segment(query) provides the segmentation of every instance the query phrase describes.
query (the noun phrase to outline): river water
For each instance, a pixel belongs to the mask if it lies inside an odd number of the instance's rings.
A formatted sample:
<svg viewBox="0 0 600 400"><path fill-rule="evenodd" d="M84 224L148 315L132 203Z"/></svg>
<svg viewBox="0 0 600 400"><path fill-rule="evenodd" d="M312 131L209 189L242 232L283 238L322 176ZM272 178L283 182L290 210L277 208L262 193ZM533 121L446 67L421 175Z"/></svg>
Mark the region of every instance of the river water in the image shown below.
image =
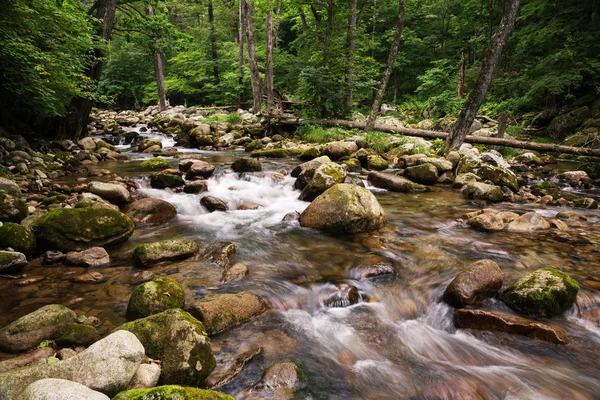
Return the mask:
<svg viewBox="0 0 600 400"><path fill-rule="evenodd" d="M139 166L140 158L127 163L104 163L96 166L136 180L145 194L171 202L178 209L178 218L164 225L138 228L128 242L110 249L111 267L97 270L105 276L105 282L94 284L73 283L71 278L85 269L68 267L27 266L25 273L46 278L34 285L19 287L9 280L0 280L0 326L45 304L62 303L83 314L96 316L103 321L103 334L124 322L124 311L139 274L130 259L134 247L141 243L180 236L196 240L202 247L216 241L232 241L238 250L232 262L244 262L251 270L245 280L219 285L222 268L196 261L183 261L151 269L158 273L168 273L185 287L188 302L211 292L231 293L248 290L267 297L273 310L211 340L218 362L225 362L243 352L261 345L265 355L251 362L241 374L218 390L244 399L243 390L258 381L265 368L278 361L298 361L308 375L308 385L295 398L334 399L600 399L600 328L581 317L578 311L600 306L600 291L582 284L577 307L550 322L568 331L572 343L562 346L506 334L456 330L453 325L453 309L439 300L446 286L463 267L478 259L492 259L502 267L506 286L529 271L550 266L566 271L580 282L600 275L600 220L598 211L576 210L589 218L584 222L569 222L570 232L530 234L476 232L457 220L464 214L482 208L448 187L434 187L428 193L402 194L374 191L385 211L389 222L381 231L348 236L336 236L299 227L298 223L281 223L288 212L302 212L308 204L299 200L291 176L278 183L267 177L240 178L227 169L243 152L195 152L218 169L208 182L209 192L194 195L151 189ZM351 284L360 290L361 302L345 308L325 307L324 299L342 284ZM211 194L226 201L233 210L243 201L259 204L260 209L208 214L199 204L200 197ZM396 273L370 279L357 280L361 266L378 263L394 266ZM522 212L534 210L552 217L561 209L536 205L500 204L498 208ZM263 160L264 171L291 171L297 160ZM498 301L490 299L483 308L511 312Z"/></svg>

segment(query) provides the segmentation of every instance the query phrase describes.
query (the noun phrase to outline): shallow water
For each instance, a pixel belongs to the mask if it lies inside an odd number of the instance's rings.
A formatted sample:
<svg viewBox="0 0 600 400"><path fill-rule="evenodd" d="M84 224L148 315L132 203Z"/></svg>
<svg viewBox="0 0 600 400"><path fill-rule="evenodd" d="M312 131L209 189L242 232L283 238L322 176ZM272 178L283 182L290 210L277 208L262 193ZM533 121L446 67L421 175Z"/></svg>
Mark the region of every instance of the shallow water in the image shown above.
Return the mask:
<svg viewBox="0 0 600 400"><path fill-rule="evenodd" d="M234 242L238 251L232 261L247 263L251 273L242 281L219 285L222 269L197 261L183 261L152 269L160 273L168 273L184 285L188 301L211 292L234 292L249 290L266 296L274 309L233 330L213 337L212 343L219 362L260 345L265 352L231 382L217 389L243 399L243 390L259 380L263 370L274 362L293 360L302 364L310 383L295 398L344 399L600 399L600 329L579 316L575 308L551 322L567 330L573 343L563 346L510 335L456 330L453 325L453 309L440 302L440 297L448 283L466 264L479 259L493 259L502 267L506 285L533 269L551 266L562 269L580 281L600 275L600 220L598 211L576 210L589 218L587 222L571 223L569 233L520 234L475 232L458 220L465 213L482 208L448 187L417 194L375 192L386 213L389 223L382 231L348 236L331 235L280 222L288 212L301 211L309 204L298 200L299 191L293 188L294 177L278 183L267 177L242 180L227 167L241 152L202 153L203 159L218 166L215 176L208 180L209 192L198 195L178 194L149 188L137 161L97 165L136 180L145 194L172 202L178 210L178 218L164 225L139 228L127 243L110 249L111 267L99 270L107 280L100 284L78 284L69 279L84 268L28 266L24 273L46 277L36 284L19 288L10 280L0 280L0 326L47 303L63 303L82 314L98 316L105 334L124 321L124 312L139 271L130 262L131 251L140 243L178 236L194 239L202 246L220 239ZM346 308L325 308L324 295L343 282L357 286L364 301ZM242 200L262 205L261 209L208 214L198 203L203 195L213 195L226 201L234 209ZM358 281L356 267L383 261L396 267L396 274ZM600 291L582 285L578 306L583 309L600 306ZM517 211L536 210L551 217L561 210L556 207L502 204L498 208ZM291 160L265 161L262 168L269 171L291 170L297 162ZM489 309L511 312L499 302L491 299L484 306Z"/></svg>

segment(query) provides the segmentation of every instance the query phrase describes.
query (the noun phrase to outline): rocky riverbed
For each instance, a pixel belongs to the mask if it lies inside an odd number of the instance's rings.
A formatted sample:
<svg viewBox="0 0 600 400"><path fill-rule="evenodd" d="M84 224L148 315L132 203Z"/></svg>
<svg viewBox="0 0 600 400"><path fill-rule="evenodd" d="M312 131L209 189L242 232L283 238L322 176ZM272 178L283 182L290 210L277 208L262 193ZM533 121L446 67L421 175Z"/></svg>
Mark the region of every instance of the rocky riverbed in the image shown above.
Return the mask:
<svg viewBox="0 0 600 400"><path fill-rule="evenodd" d="M596 160L567 159L524 151L507 158L495 150L466 145L442 158L436 154L436 142L398 136L374 137L354 132L319 143L299 139L285 128L243 111L220 116L190 107L159 113L150 107L145 113L99 111L94 117L90 136L79 141L35 142L6 134L0 140L3 169L0 186L0 399L45 399L57 392L74 399L196 398L201 399L308 398L427 399L594 399L600 397L600 238Z"/></svg>

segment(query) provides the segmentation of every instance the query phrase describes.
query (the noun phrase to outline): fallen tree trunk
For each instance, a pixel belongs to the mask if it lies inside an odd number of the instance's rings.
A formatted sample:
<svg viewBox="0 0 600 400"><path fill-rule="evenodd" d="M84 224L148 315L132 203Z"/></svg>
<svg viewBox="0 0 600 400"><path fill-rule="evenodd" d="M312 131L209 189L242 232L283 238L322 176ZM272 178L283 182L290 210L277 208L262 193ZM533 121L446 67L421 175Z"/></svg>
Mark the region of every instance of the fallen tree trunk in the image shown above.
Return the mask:
<svg viewBox="0 0 600 400"><path fill-rule="evenodd" d="M491 137L484 137L467 135L464 142L475 144L496 145L524 149L546 152L551 152L600 157L600 149L593 149L545 143L539 143L510 139ZM450 133L444 132L391 126L380 124L376 124L374 129L383 132L399 134L430 139L445 139ZM366 123L343 120L319 120L314 122L323 126L340 127L363 130ZM280 123L290 125L298 125L303 121L297 118L291 118L293 119L281 120Z"/></svg>

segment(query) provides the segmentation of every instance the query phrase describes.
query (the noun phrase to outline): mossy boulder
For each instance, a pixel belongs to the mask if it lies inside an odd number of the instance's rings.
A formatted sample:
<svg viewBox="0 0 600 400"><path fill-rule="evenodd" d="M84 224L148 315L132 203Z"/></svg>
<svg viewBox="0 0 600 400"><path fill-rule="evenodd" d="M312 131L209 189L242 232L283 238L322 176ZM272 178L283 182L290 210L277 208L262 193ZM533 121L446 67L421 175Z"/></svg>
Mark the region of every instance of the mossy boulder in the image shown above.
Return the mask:
<svg viewBox="0 0 600 400"><path fill-rule="evenodd" d="M90 182L88 185L88 191L102 198L103 199L120 206L124 206L132 201L131 193L129 191L123 184L114 183L98 182Z"/></svg>
<svg viewBox="0 0 600 400"><path fill-rule="evenodd" d="M212 352L209 339L206 334L203 324L188 313L180 309L171 309L164 312L123 324L116 330L126 330L132 332L143 345L148 356L161 361L162 372L159 382L163 384L177 384L198 386L214 369L216 365L216 361Z"/></svg>
<svg viewBox="0 0 600 400"><path fill-rule="evenodd" d="M214 391L189 387L185 387L173 385L166 385L148 389L135 389L122 392L113 398L113 400L234 400L233 398L223 393Z"/></svg>
<svg viewBox="0 0 600 400"><path fill-rule="evenodd" d="M165 223L176 217L177 213L176 208L170 203L163 200L151 198L145 198L133 202L126 207L123 211L136 225Z"/></svg>
<svg viewBox="0 0 600 400"><path fill-rule="evenodd" d="M143 161L140 165L140 168L144 170L159 170L166 169L170 167L168 161L163 158L159 157L154 158Z"/></svg>
<svg viewBox="0 0 600 400"><path fill-rule="evenodd" d="M504 194L501 189L497 186L489 184L478 182L469 182L463 187L462 191L462 195L467 198L471 199L482 200L486 200L492 202L499 202L503 200Z"/></svg>
<svg viewBox="0 0 600 400"><path fill-rule="evenodd" d="M145 267L158 262L174 260L187 258L192 256L199 252L199 247L197 243L191 240L182 238L175 239L171 239L150 243L138 245L133 252L133 261L139 266Z"/></svg>
<svg viewBox="0 0 600 400"><path fill-rule="evenodd" d="M297 166L292 170L290 176L298 178L294 184L295 188L301 190L308 184L314 175L315 171L323 164L332 161L326 156L322 156L301 164Z"/></svg>
<svg viewBox="0 0 600 400"><path fill-rule="evenodd" d="M482 180L488 180L497 185L502 186L506 186L516 193L519 188L518 181L516 175L508 168L508 164L499 156L492 153L485 153L481 156L473 154L469 154L461 158L457 167L457 175L469 173L473 173Z"/></svg>
<svg viewBox="0 0 600 400"><path fill-rule="evenodd" d="M231 166L232 170L239 173L248 172L257 172L262 171L262 166L259 160L249 158L241 158L234 161Z"/></svg>
<svg viewBox="0 0 600 400"><path fill-rule="evenodd" d="M0 350L11 352L20 352L29 350L38 346L40 342L46 339L53 339L60 328L65 324L74 322L76 318L76 313L63 305L55 304L51 304L40 308L33 312L22 317L0 329Z"/></svg>
<svg viewBox="0 0 600 400"><path fill-rule="evenodd" d="M10 195L5 193L0 192L0 221L5 222L14 222L18 223L26 217L28 213L28 207L26 203L21 199Z"/></svg>
<svg viewBox="0 0 600 400"><path fill-rule="evenodd" d="M257 158L263 157L266 158L280 158L293 157L301 154L302 150L298 148L280 148L276 149L257 150L252 152L250 156Z"/></svg>
<svg viewBox="0 0 600 400"><path fill-rule="evenodd" d="M0 251L0 272L5 273L3 272L8 272L22 267L27 264L27 258L23 253L17 252L4 251Z"/></svg>
<svg viewBox="0 0 600 400"><path fill-rule="evenodd" d="M347 174L347 168L345 164L340 165L333 162L325 162L316 169L312 178L304 188L299 196L300 200L311 201L337 183L343 183Z"/></svg>
<svg viewBox="0 0 600 400"><path fill-rule="evenodd" d="M68 196L63 194L57 194L59 195L55 195L44 198L43 203L45 205L59 204L62 203L68 199Z"/></svg>
<svg viewBox="0 0 600 400"><path fill-rule="evenodd" d="M425 191L427 187L400 176L388 173L376 172L369 172L368 179L373 186L395 192L399 192L408 193Z"/></svg>
<svg viewBox="0 0 600 400"><path fill-rule="evenodd" d="M151 282L146 282L136 287L131 296L127 308L126 315L129 320L133 320L162 312L168 309L175 308L183 308L185 300L185 293L183 288L177 281L168 277L161 276L154 278Z"/></svg>
<svg viewBox="0 0 600 400"><path fill-rule="evenodd" d="M587 106L583 106L567 113L556 116L550 123L547 129L547 134L557 139L562 140L569 134L573 133L590 115L590 110Z"/></svg>
<svg viewBox="0 0 600 400"><path fill-rule="evenodd" d="M312 228L334 233L356 233L379 229L385 225L385 213L373 194L360 186L351 184L336 184L315 199L300 216L300 226Z"/></svg>
<svg viewBox="0 0 600 400"><path fill-rule="evenodd" d="M379 171L387 169L389 166L388 162L382 157L378 155L371 155L373 156L368 156L366 164L367 164L367 169Z"/></svg>
<svg viewBox="0 0 600 400"><path fill-rule="evenodd" d="M30 227L17 224L16 223L6 222L0 228L0 248L11 248L18 252L30 254L36 251L36 241L34 233Z"/></svg>
<svg viewBox="0 0 600 400"><path fill-rule="evenodd" d="M190 314L202 321L209 335L212 335L224 331L245 321L256 315L261 314L267 310L267 306L264 300L260 297L252 293L246 292L241 292L236 294L210 294L198 300L191 304L188 310Z"/></svg>
<svg viewBox="0 0 600 400"><path fill-rule="evenodd" d="M32 226L39 248L47 250L74 251L81 251L93 247L103 247L124 242L133 234L135 224L124 214L114 209L76 208L70 209L64 208L46 213L35 222Z"/></svg>
<svg viewBox="0 0 600 400"><path fill-rule="evenodd" d="M348 171L351 172L360 172L362 169L362 165L359 159L355 158L349 158L351 159L344 160L342 163L347 166Z"/></svg>
<svg viewBox="0 0 600 400"><path fill-rule="evenodd" d="M156 189L160 189L173 188L184 186L185 183L183 178L179 175L171 174L160 173L155 175L151 179L151 187Z"/></svg>
<svg viewBox="0 0 600 400"><path fill-rule="evenodd" d="M98 340L99 336L95 327L89 325L76 323L68 323L61 326L58 330L55 337L56 343L62 346L88 346Z"/></svg>
<svg viewBox="0 0 600 400"><path fill-rule="evenodd" d="M438 177L438 171L436 167L431 163L426 163L424 164L408 167L405 171L404 175L409 179L415 182L422 184L433 184L437 183Z"/></svg>
<svg viewBox="0 0 600 400"><path fill-rule="evenodd" d="M541 268L523 277L518 280L505 290L501 298L509 306L519 312L529 315L542 318L550 318L560 315L572 305L576 297L579 290L579 285L573 278L561 271L551 268Z"/></svg>

